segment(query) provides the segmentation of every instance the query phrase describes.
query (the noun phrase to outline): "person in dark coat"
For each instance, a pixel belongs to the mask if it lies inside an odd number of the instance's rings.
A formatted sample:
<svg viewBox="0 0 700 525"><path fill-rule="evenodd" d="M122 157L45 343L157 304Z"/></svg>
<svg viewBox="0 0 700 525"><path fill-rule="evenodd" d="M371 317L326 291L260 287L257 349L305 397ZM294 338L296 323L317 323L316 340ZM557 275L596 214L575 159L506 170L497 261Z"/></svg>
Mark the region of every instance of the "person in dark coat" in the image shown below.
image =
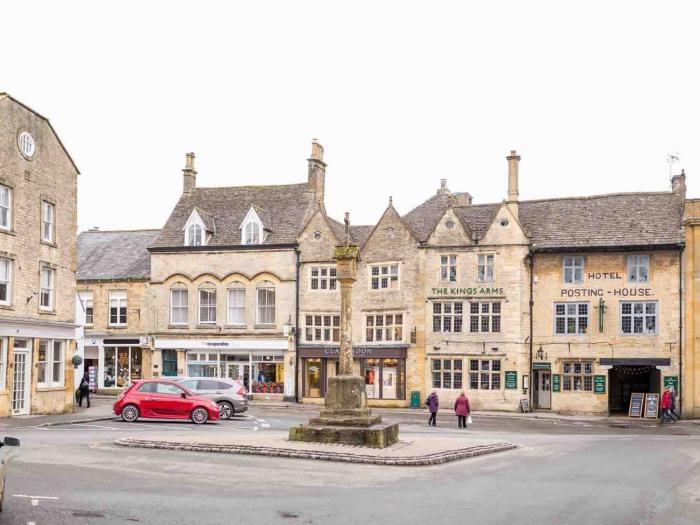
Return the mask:
<svg viewBox="0 0 700 525"><path fill-rule="evenodd" d="M467 429L467 424L466 420L470 412L470 407L468 398L466 396L464 391L462 391L455 401L454 408L456 414L458 419L458 427Z"/></svg>
<svg viewBox="0 0 700 525"><path fill-rule="evenodd" d="M83 399L84 398L86 399L88 409L90 406L90 395L89 380L89 376L88 372L85 372L79 386L79 407L82 407Z"/></svg>
<svg viewBox="0 0 700 525"><path fill-rule="evenodd" d="M437 394L433 390L426 400L426 404L429 408L430 414L429 423L428 421L429 426L436 426L436 418L438 410L439 404L439 400Z"/></svg>
<svg viewBox="0 0 700 525"><path fill-rule="evenodd" d="M670 404L669 415L674 422L680 421L680 415L676 411L676 395L674 387L670 387Z"/></svg>

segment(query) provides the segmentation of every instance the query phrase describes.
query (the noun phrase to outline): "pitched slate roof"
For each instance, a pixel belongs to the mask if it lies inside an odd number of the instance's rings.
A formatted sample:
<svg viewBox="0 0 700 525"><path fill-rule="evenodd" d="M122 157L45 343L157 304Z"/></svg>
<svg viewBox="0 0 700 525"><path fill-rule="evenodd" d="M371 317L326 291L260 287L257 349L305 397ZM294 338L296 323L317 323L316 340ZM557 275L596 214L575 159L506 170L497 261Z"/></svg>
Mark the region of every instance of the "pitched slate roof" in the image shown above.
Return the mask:
<svg viewBox="0 0 700 525"><path fill-rule="evenodd" d="M160 230L138 230L134 231L92 231L82 232L78 237L78 263L77 280L95 280L102 279L107 280L144 279L150 277L150 255L146 248L157 238Z"/></svg>
<svg viewBox="0 0 700 525"><path fill-rule="evenodd" d="M223 187L213 188L195 188L189 193L183 193L152 247L157 248L182 247L184 238L182 229L194 207L211 217L216 226L216 230L208 241L207 246L232 246L241 244L241 235L240 226L252 205L263 222L263 226L268 232L263 244L294 244L298 235L314 209L313 192L309 191L307 183L287 185Z"/></svg>
<svg viewBox="0 0 700 525"><path fill-rule="evenodd" d="M364 245L375 226L373 225L354 225L350 224L350 233L351 241L361 247ZM345 225L342 223L329 217L329 222L332 229L339 242L343 242L345 235Z"/></svg>
<svg viewBox="0 0 700 525"><path fill-rule="evenodd" d="M683 242L682 223L684 199L682 194L669 192L651 192L647 193L623 193L582 197L519 201L519 219L535 250L574 249L634 246L675 245ZM404 219L411 225L420 241L425 242L450 204L449 196L437 194L405 215ZM475 238L483 238L501 204L452 205L456 213Z"/></svg>

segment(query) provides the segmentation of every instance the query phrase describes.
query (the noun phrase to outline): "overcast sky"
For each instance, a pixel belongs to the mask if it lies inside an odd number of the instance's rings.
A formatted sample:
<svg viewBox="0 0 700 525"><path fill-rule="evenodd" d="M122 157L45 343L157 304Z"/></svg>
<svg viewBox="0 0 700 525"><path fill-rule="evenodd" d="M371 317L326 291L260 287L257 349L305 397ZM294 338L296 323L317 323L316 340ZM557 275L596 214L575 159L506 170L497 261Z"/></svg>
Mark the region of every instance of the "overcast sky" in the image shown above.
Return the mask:
<svg viewBox="0 0 700 525"><path fill-rule="evenodd" d="M580 2L575 9L572 2L344 2L284 1L278 2L79 2L6 2L0 11L0 91L6 91L49 118L79 167L79 228L117 229L162 227L181 192L185 152L195 151L198 186L293 183L305 181L311 139L316 136L326 149L326 209L339 220L347 208L354 224L376 222L391 197L402 214L433 194L444 177L452 191L470 191L476 203L500 201L506 196L508 151L515 148L522 156L519 191L522 199L670 189L667 153L681 153L674 171L686 168L690 196L700 196L700 32L693 2Z"/></svg>

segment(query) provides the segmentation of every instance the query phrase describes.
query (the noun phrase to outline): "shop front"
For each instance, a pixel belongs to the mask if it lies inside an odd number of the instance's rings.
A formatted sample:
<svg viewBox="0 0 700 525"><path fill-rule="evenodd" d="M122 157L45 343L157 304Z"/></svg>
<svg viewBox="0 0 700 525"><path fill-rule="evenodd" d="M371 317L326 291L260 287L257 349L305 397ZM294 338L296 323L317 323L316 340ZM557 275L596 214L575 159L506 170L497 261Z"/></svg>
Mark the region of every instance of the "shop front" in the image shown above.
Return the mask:
<svg viewBox="0 0 700 525"><path fill-rule="evenodd" d="M618 359L600 359L601 365L609 366L608 373L609 392L608 397L608 403L609 414L620 415L625 415L629 414L630 401L634 393L647 394L651 393L662 394L662 373L660 367L665 368L671 366L671 360L663 358L640 358Z"/></svg>
<svg viewBox="0 0 700 525"><path fill-rule="evenodd" d="M85 339L84 352L83 371L88 372L91 389L122 389L127 387L135 380L151 378L151 357L152 353L148 345L148 338L143 336L123 337L119 338L87 335Z"/></svg>
<svg viewBox="0 0 700 525"><path fill-rule="evenodd" d="M179 351L185 353L186 376L193 377L227 378L237 380L244 385L252 398L275 399L283 399L287 392L293 392L293 359L289 359L285 363L285 354L288 349L287 339L220 339L212 340L176 339L156 339L155 345L164 355Z"/></svg>
<svg viewBox="0 0 700 525"><path fill-rule="evenodd" d="M353 372L365 379L365 390L369 403L374 406L404 406L406 402L406 359L408 345L387 347L369 347L365 346L353 348ZM308 403L322 403L327 390L328 378L338 374L338 363L339 347L308 345L299 347L300 370L301 400Z"/></svg>

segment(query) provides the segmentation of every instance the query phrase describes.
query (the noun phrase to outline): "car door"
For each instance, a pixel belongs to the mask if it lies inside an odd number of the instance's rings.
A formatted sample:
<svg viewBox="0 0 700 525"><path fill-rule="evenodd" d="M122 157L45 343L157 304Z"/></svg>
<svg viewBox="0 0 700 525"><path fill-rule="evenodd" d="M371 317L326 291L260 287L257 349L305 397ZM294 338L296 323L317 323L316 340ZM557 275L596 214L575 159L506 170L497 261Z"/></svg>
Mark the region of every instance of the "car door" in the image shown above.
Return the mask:
<svg viewBox="0 0 700 525"><path fill-rule="evenodd" d="M129 401L134 403L137 406L142 417L158 417L156 414L156 383L152 382L145 382L129 393Z"/></svg>
<svg viewBox="0 0 700 525"><path fill-rule="evenodd" d="M156 417L169 418L178 418L189 414L187 399L183 399L181 394L185 391L173 383L158 382L154 401Z"/></svg>
<svg viewBox="0 0 700 525"><path fill-rule="evenodd" d="M207 379L201 379L198 381L197 394L198 395L214 400L217 398L220 393L219 386L219 382L215 380Z"/></svg>

